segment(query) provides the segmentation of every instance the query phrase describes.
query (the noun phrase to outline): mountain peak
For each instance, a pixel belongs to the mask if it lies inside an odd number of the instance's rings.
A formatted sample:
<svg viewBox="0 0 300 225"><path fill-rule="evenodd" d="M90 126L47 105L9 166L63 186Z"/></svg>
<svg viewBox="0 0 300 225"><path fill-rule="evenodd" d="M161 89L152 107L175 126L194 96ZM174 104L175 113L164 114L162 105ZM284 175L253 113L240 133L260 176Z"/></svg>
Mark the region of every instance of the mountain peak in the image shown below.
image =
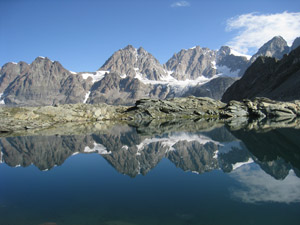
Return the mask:
<svg viewBox="0 0 300 225"><path fill-rule="evenodd" d="M39 56L37 57L36 57L34 61L31 63L49 62L53 63L54 62L47 57Z"/></svg>
<svg viewBox="0 0 300 225"><path fill-rule="evenodd" d="M125 50L130 50L134 51L137 49L135 48L131 45L130 44L128 45L124 48L122 49Z"/></svg>
<svg viewBox="0 0 300 225"><path fill-rule="evenodd" d="M138 49L134 48L132 45L128 45L123 49L116 51L105 63L99 70L101 70L113 72L131 77L142 77L151 80L159 80L161 76L165 76L166 74L161 64L149 53L141 47Z"/></svg>
<svg viewBox="0 0 300 225"><path fill-rule="evenodd" d="M297 37L294 41L291 47L290 51L294 50L295 49L299 46L300 46L300 37Z"/></svg>
<svg viewBox="0 0 300 225"><path fill-rule="evenodd" d="M283 55L288 53L289 51L289 47L287 44L286 40L284 39L280 36L276 36L274 37L263 45L258 51L255 55L253 55L250 61L252 63L260 56L264 56L273 57L279 59L280 59L284 56Z"/></svg>

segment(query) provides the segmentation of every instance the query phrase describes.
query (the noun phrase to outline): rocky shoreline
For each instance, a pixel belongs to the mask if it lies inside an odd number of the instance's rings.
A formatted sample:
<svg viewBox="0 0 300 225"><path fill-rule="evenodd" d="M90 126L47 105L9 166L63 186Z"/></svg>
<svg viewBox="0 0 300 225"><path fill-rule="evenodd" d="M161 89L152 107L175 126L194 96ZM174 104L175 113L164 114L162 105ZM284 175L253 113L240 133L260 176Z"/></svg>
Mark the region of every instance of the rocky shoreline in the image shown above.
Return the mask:
<svg viewBox="0 0 300 225"><path fill-rule="evenodd" d="M165 121L211 119L217 119L229 121L240 124L246 122L250 119L256 119L261 120L265 118L272 119L276 118L280 120L292 120L300 116L300 101L296 100L291 102L280 102L261 97L253 100L231 101L227 104L220 101L204 97L188 97L184 98L175 98L166 100L150 99L142 99L137 101L134 107L122 106L113 106L105 104L73 104L49 106L37 107L0 107L0 136L18 131L31 130L40 130L49 129L52 127L61 127L62 130L69 122L82 124L94 122L107 121L111 123L120 122L124 122L135 125L143 124L147 124L153 121Z"/></svg>

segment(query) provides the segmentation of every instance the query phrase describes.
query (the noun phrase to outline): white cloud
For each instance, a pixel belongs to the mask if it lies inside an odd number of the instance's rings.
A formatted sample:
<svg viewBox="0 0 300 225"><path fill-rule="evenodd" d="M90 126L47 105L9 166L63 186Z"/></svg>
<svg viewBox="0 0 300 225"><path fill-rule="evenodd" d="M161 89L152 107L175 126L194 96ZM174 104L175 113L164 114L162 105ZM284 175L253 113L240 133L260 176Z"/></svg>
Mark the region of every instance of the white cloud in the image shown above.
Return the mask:
<svg viewBox="0 0 300 225"><path fill-rule="evenodd" d="M236 17L230 18L227 22L226 31L230 31L237 30L238 32L236 36L231 40L227 44L235 50L245 54L252 54L265 43L271 39L275 36L281 36L291 45L293 41L296 37L300 36L300 12L295 13L283 12L284 13L270 14L264 14L252 13L240 15Z"/></svg>
<svg viewBox="0 0 300 225"><path fill-rule="evenodd" d="M276 180L272 177L260 169L253 169L250 165L246 165L234 171L229 175L238 181L242 185L239 187L235 187L230 190L232 197L243 202L249 203L268 202L289 203L293 203L300 202L300 180L293 171L290 171L288 176L283 180Z"/></svg>
<svg viewBox="0 0 300 225"><path fill-rule="evenodd" d="M190 5L190 3L186 1L179 1L177 2L176 2L172 4L171 3L171 7L189 7Z"/></svg>

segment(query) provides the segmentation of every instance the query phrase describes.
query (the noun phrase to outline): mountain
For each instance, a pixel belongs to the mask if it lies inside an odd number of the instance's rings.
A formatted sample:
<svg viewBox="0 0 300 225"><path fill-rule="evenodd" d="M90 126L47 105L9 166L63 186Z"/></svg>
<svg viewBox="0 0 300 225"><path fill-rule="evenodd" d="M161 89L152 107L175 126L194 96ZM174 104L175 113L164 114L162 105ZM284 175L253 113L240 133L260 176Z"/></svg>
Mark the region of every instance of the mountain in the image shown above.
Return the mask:
<svg viewBox="0 0 300 225"><path fill-rule="evenodd" d="M250 60L250 64L254 62L259 56L262 56L273 57L277 59L281 59L284 55L285 54L289 53L290 49L285 40L280 36L276 36L262 46L258 51L257 53L252 56Z"/></svg>
<svg viewBox="0 0 300 225"><path fill-rule="evenodd" d="M57 61L54 62L47 58L42 57L38 57L29 65L22 62L15 64L6 64L1 71L1 86L2 90L5 89L3 95L5 98L5 104L14 105L50 105L58 103L76 103L79 101L83 101L86 91L92 83L88 84L80 75L75 75L66 69Z"/></svg>
<svg viewBox="0 0 300 225"><path fill-rule="evenodd" d="M258 57L254 63L248 68L243 77L227 89L222 98L223 103L232 100L242 100L246 98L263 97L267 97L274 100L288 101L296 99L300 99L300 47L298 47L280 60L274 58L262 56Z"/></svg>

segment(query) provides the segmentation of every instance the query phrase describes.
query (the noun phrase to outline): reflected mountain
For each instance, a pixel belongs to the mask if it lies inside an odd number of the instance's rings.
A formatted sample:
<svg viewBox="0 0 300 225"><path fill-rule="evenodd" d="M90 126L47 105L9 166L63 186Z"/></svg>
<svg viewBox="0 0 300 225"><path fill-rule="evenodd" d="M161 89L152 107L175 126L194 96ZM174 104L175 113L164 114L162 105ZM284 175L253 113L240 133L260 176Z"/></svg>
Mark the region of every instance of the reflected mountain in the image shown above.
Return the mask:
<svg viewBox="0 0 300 225"><path fill-rule="evenodd" d="M20 166L25 167L33 164L41 170L48 170L60 165L70 156L80 153L98 153L120 173L133 177L140 174L145 175L160 163L163 158L167 158L177 167L185 171L190 171L200 174L214 170L219 169L226 173L230 173L247 164L256 163L266 173L277 179L285 179L292 169L299 177L300 161L300 130L294 129L272 129L265 132L254 130L247 131L243 129L239 130L232 130L218 121L209 121L190 121L183 123L171 121L161 124L152 122L147 130L147 124L137 127L125 125L117 125L85 135L62 135L9 137L0 139L1 149L0 161L12 167Z"/></svg>
<svg viewBox="0 0 300 225"><path fill-rule="evenodd" d="M292 168L299 177L300 159L300 129L284 128L280 128L272 130L266 131L252 130L248 131L244 130L232 131L232 134L242 141L250 152L252 153L254 161L261 166L264 171L277 179L284 179Z"/></svg>

